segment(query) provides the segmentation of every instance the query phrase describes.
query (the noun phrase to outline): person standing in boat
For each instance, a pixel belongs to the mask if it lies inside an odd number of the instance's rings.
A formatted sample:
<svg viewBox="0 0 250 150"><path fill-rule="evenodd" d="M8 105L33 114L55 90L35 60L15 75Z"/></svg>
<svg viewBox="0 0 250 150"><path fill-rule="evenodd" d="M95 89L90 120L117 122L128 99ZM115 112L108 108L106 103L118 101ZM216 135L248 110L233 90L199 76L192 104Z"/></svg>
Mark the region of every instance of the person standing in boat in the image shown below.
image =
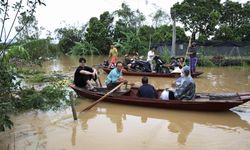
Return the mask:
<svg viewBox="0 0 250 150"><path fill-rule="evenodd" d="M155 56L155 47L151 47L147 54L147 60L150 64L151 69L152 73L154 71L153 60Z"/></svg>
<svg viewBox="0 0 250 150"><path fill-rule="evenodd" d="M110 72L107 77L105 81L105 83L108 89L112 89L119 85L119 84L123 82L123 83L127 83L127 80L124 79L122 75L122 72L123 66L122 62L118 61L116 64L116 67L110 71Z"/></svg>
<svg viewBox="0 0 250 150"><path fill-rule="evenodd" d="M118 52L117 48L113 45L111 45L111 48L109 52L109 56L110 62L108 68L114 68L116 63L118 59Z"/></svg>
<svg viewBox="0 0 250 150"><path fill-rule="evenodd" d="M88 88L92 90L94 89L94 86L90 83L91 79L92 79L96 82L97 86L100 86L100 83L98 83L97 76L97 71L96 69L91 67L85 66L86 60L86 59L82 57L80 58L79 59L79 65L74 74L74 84L78 87L82 87L80 88L88 86L87 88Z"/></svg>
<svg viewBox="0 0 250 150"><path fill-rule="evenodd" d="M196 67L198 59L197 56L197 52L198 48L195 42L192 42L191 47L189 49L188 53L190 58L189 59L189 64L191 72L191 74L195 72L196 71Z"/></svg>
<svg viewBox="0 0 250 150"><path fill-rule="evenodd" d="M144 78L143 76L141 80L142 82L142 86L140 86L140 88L138 90L137 96L147 98L158 98L158 96L157 92L154 87L155 86L150 85L148 82L148 77L144 76Z"/></svg>
<svg viewBox="0 0 250 150"><path fill-rule="evenodd" d="M194 81L190 75L189 77L190 71L190 67L188 66L186 66L182 68L181 73L181 77L179 77L176 81L173 86L173 89L168 89L167 91L169 92L163 91L160 97L162 98L160 99L166 100L170 99L171 100L177 99L178 100L183 100L181 99L189 100L193 99L195 96L195 90L196 86ZM166 96L167 95L169 96Z"/></svg>

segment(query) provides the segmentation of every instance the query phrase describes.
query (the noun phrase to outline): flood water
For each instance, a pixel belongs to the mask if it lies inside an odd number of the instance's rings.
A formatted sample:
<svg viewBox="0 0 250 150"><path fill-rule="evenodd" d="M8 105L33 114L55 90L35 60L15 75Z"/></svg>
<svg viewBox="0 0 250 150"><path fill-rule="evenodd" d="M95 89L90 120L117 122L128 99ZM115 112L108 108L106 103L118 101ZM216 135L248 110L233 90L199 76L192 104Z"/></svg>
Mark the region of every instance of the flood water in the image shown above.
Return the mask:
<svg viewBox="0 0 250 150"><path fill-rule="evenodd" d="M76 107L78 114L78 121L73 121L71 109L69 108L54 112L29 111L18 115L12 116L14 123L14 128L0 134L0 150L37 150L80 150L84 149L89 150L146 150L176 149L205 150L232 150L236 149L241 150L248 150L250 146L250 104L249 102L239 107L230 111L217 113L169 110L129 106L102 102L98 104L89 111L82 113L78 113L84 108L89 105L92 101L84 98L79 98L81 102ZM250 67L222 67L204 68L198 67L198 70L205 72L200 77L194 78L197 86L197 92L250 92ZM48 73L52 71L60 71L64 74L73 76L74 69L78 66L78 57L63 56L55 60L49 61L44 64L42 69ZM170 87L171 83L176 79L150 77L149 82L158 88ZM87 64L91 65L100 64L107 57L99 56L87 57ZM124 76L132 83L140 84L140 77ZM101 81L104 82L106 74L101 71Z"/></svg>

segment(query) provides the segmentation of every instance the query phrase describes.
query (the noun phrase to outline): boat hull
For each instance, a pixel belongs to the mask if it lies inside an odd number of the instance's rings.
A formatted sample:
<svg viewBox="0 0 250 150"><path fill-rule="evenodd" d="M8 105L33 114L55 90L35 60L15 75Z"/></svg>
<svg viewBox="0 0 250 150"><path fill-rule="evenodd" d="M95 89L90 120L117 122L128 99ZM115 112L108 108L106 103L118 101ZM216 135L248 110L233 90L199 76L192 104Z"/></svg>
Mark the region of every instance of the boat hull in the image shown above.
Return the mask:
<svg viewBox="0 0 250 150"><path fill-rule="evenodd" d="M145 76L156 77L160 77L175 78L180 77L180 73L168 73L170 74L162 73L146 72L141 72L127 71L123 71L123 75L134 76ZM196 72L192 74L192 77L197 77L201 75L202 74L204 73L202 72ZM102 68L104 71L105 72L108 74L111 70L111 69L106 67L102 67Z"/></svg>
<svg viewBox="0 0 250 150"><path fill-rule="evenodd" d="M250 100L250 93L245 93L237 99L223 100L211 100L202 98L203 96L194 100L167 100L153 99L137 97L136 95L138 88L131 88L128 92L123 94L124 95L113 95L109 96L102 101L117 103L123 104L140 106L149 107L153 107L167 109L189 110L202 111L226 111L232 108L242 104ZM77 87L73 84L69 85L79 96L95 100L97 100L102 97L105 93L101 94ZM240 98L243 97L244 99Z"/></svg>

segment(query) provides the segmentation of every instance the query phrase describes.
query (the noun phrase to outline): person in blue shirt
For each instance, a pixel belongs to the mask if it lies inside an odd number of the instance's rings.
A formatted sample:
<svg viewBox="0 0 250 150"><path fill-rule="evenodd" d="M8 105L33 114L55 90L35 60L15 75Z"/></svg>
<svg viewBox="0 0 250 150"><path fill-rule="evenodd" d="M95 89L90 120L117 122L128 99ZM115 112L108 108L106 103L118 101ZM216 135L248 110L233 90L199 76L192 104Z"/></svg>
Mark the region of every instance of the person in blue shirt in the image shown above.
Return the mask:
<svg viewBox="0 0 250 150"><path fill-rule="evenodd" d="M108 75L105 81L105 83L108 89L112 89L119 85L119 84L123 82L123 83L127 83L127 80L124 79L122 75L122 73L123 65L121 61L119 61L116 63L116 67L113 69L111 71Z"/></svg>
<svg viewBox="0 0 250 150"><path fill-rule="evenodd" d="M149 84L148 83L148 77L144 76L141 81L142 81L142 86L138 89L138 93L136 94L140 97L151 98L158 98L158 96L157 92L153 86Z"/></svg>

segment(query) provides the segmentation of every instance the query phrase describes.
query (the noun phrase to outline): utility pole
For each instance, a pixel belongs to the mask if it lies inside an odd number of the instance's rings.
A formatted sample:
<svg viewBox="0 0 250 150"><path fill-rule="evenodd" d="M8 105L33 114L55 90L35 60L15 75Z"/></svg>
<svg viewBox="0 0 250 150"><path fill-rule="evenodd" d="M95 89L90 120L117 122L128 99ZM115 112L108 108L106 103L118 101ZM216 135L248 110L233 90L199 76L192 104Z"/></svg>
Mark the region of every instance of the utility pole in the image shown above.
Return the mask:
<svg viewBox="0 0 250 150"><path fill-rule="evenodd" d="M172 43L171 52L171 56L174 57L176 56L176 23L175 19L176 17L176 13L175 9L171 9L171 17L173 22L172 27L173 32L172 33Z"/></svg>

